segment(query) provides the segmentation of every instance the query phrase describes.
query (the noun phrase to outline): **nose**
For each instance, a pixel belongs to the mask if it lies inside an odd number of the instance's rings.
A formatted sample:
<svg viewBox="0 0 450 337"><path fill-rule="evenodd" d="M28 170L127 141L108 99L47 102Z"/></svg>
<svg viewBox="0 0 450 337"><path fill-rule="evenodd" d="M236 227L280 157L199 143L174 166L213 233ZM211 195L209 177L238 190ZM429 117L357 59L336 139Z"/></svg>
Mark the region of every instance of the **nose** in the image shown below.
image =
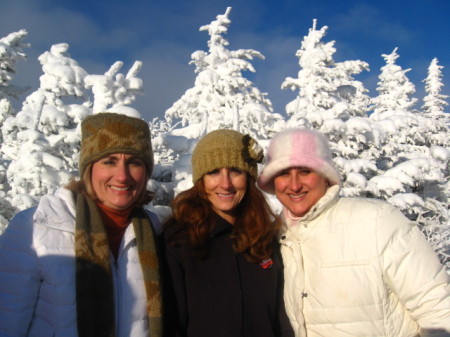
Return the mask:
<svg viewBox="0 0 450 337"><path fill-rule="evenodd" d="M297 173L295 172L291 172L289 182L289 188L293 191L298 191L302 188L302 184L301 179Z"/></svg>
<svg viewBox="0 0 450 337"><path fill-rule="evenodd" d="M128 167L125 162L120 161L117 166L117 168L115 176L116 180L120 182L126 182L129 176L129 172Z"/></svg>
<svg viewBox="0 0 450 337"><path fill-rule="evenodd" d="M227 169L222 169L220 173L220 186L225 189L229 189L232 185L230 174L230 171Z"/></svg>

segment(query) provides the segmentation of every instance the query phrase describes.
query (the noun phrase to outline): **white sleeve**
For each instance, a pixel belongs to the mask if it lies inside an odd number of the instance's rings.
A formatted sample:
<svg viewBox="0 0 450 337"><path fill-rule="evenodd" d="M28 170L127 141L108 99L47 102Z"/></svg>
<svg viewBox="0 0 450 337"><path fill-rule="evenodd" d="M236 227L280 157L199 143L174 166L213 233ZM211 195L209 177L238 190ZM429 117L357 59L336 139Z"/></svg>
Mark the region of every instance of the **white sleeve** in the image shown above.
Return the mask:
<svg viewBox="0 0 450 337"><path fill-rule="evenodd" d="M32 208L19 213L13 218L0 238L0 336L26 336L30 324L32 319L35 305L39 294L40 280L37 257L34 250L32 237L33 233L32 216L36 209Z"/></svg>
<svg viewBox="0 0 450 337"><path fill-rule="evenodd" d="M383 268L387 282L411 316L424 331L424 335L428 335L425 331L437 330L450 332L450 278L433 249L417 226L392 205L386 204L380 214L378 229L378 236L380 247L381 260L384 265Z"/></svg>

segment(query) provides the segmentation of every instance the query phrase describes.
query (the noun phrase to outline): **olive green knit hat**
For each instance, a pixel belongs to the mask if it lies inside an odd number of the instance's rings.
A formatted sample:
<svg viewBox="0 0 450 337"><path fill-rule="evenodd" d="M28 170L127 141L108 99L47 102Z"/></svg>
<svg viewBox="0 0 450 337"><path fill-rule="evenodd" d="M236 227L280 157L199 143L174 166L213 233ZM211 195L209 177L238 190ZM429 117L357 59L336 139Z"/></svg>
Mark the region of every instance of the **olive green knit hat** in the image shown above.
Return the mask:
<svg viewBox="0 0 450 337"><path fill-rule="evenodd" d="M257 164L261 162L263 158L263 150L255 140L248 135L244 135L239 132L233 130L221 129L209 133L202 138L197 144L193 152L191 161L192 163L192 174L194 183L204 175L204 174L223 167L236 168L248 172L256 181L257 175Z"/></svg>
<svg viewBox="0 0 450 337"><path fill-rule="evenodd" d="M149 126L145 121L141 119L116 113L103 112L87 116L83 121L81 125L81 148L79 164L79 173L82 178L87 165L100 159L108 155L116 153L125 153L134 155L143 160L146 165L149 178L153 172L154 162Z"/></svg>

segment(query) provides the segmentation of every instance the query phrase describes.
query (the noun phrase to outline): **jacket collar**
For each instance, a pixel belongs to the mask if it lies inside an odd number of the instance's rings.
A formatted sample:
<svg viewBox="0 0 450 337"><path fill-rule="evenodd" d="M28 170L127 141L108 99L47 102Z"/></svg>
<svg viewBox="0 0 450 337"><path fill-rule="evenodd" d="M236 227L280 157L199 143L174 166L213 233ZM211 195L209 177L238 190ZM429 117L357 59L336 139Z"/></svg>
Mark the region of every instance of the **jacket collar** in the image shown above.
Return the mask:
<svg viewBox="0 0 450 337"><path fill-rule="evenodd" d="M52 195L45 195L41 198L33 217L33 221L38 224L59 230L74 233L75 231L75 225L76 207L75 198L72 191L68 190L65 188L60 188ZM136 238L133 225L129 225L125 232L123 242L123 247L125 247Z"/></svg>
<svg viewBox="0 0 450 337"><path fill-rule="evenodd" d="M233 225L221 217L216 213L214 213L213 216L213 220L215 223L215 225L211 232L210 236L213 237L219 236L223 234L228 233L232 231Z"/></svg>
<svg viewBox="0 0 450 337"><path fill-rule="evenodd" d="M325 194L303 217L293 217L288 210L284 206L282 211L283 225L281 231L281 235L285 235L286 233L291 231L292 226L297 226L310 222L318 217L335 204L339 198L340 187L339 185L336 185L329 187Z"/></svg>

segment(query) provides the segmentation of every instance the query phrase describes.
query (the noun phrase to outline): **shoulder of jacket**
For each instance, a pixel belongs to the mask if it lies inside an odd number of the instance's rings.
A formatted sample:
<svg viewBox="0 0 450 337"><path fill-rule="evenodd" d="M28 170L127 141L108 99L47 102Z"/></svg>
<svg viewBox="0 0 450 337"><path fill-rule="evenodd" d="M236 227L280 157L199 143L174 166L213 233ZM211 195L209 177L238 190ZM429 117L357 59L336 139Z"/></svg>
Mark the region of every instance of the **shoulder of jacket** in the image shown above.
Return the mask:
<svg viewBox="0 0 450 337"><path fill-rule="evenodd" d="M389 205L390 204L385 201L380 199L371 198L357 197L341 197L339 202L345 203L361 205L371 205L378 206L385 205L385 204Z"/></svg>
<svg viewBox="0 0 450 337"><path fill-rule="evenodd" d="M379 227L379 230L383 231L385 227L401 227L406 228L411 226L411 221L409 221L397 207L383 200L370 198L340 198L338 202L331 208L328 217L330 217L335 221L341 223L352 224L364 228L368 228L368 226L374 226Z"/></svg>
<svg viewBox="0 0 450 337"><path fill-rule="evenodd" d="M380 238L388 238L394 235L402 236L411 231L417 225L414 221L410 220L395 206L383 200L370 198L342 198L339 204L337 214L348 222L362 223L366 227L372 225L377 227Z"/></svg>
<svg viewBox="0 0 450 337"><path fill-rule="evenodd" d="M60 188L53 194L46 195L41 198L39 203L33 216L34 223L56 229L66 231L74 232L74 228L76 211L75 201L72 192L64 188Z"/></svg>
<svg viewBox="0 0 450 337"><path fill-rule="evenodd" d="M392 210L393 211L399 211L396 207L389 203L383 200L372 198L358 198L344 197L340 198L336 205L340 208L344 208L351 211L357 211L362 214L369 212L376 212Z"/></svg>
<svg viewBox="0 0 450 337"><path fill-rule="evenodd" d="M5 233L8 232L21 232L23 236L26 231L32 230L33 216L35 213L37 207L32 207L19 212L15 215L13 217L5 229ZM0 239L5 236L4 235L0 235Z"/></svg>

